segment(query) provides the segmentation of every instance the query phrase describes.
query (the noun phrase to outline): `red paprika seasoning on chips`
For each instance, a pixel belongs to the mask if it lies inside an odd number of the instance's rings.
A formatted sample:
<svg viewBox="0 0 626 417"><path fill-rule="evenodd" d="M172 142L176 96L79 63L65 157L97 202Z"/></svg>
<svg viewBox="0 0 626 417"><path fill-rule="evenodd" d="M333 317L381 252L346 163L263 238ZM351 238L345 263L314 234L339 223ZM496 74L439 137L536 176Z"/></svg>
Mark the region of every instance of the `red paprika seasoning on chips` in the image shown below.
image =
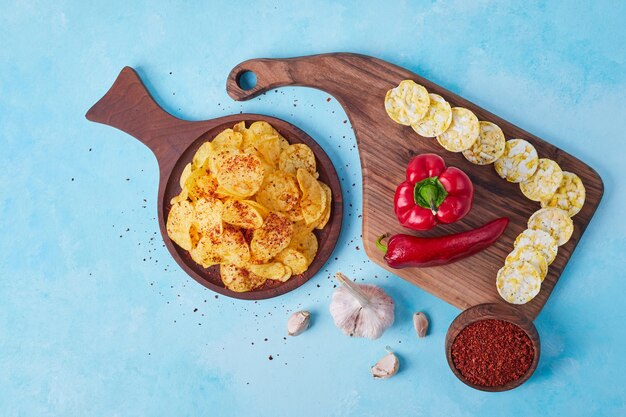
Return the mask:
<svg viewBox="0 0 626 417"><path fill-rule="evenodd" d="M501 386L521 378L527 373L534 359L534 350L533 343L523 329L516 325L502 320L488 319L471 323L460 332L454 341L451 348L451 354L454 365L467 381L479 386L492 387Z"/></svg>

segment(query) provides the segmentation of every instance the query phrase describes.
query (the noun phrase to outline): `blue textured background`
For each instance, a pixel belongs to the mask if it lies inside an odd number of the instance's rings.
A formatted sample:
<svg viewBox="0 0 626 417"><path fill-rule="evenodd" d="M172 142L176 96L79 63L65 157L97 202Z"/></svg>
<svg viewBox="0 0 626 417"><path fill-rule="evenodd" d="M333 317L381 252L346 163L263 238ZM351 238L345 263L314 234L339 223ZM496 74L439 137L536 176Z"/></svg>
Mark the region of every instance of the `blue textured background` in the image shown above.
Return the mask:
<svg viewBox="0 0 626 417"><path fill-rule="evenodd" d="M621 1L534 2L470 1L407 2L383 6L377 2L324 2L270 1L256 3L148 2L108 1L92 7L87 2L1 1L0 9L0 414L4 416L295 416L416 416L523 415L609 416L626 415L624 273L626 247L624 167L624 125L626 118L626 8ZM444 334L458 310L370 264L360 247L360 170L354 137L341 106L318 90L285 88L249 102L235 103L225 94L225 77L234 65L251 57L283 57L334 51L351 51L373 55L409 68L572 153L599 171L607 186L604 199L537 323L544 347L539 367L530 382L511 392L490 395L467 388L450 373L443 354ZM198 120L244 111L266 113L295 122L320 142L344 177L345 224L338 246L326 269L298 290L277 299L251 303L216 296L191 279L173 263L163 246L156 219L157 162L148 149L120 131L87 122L83 114L106 91L124 65L136 67L160 103L177 116ZM396 300L397 323L378 341L351 340L338 332L327 311L334 284L329 275L338 270L384 287ZM382 355L387 344L401 357L401 372L389 381L372 381L368 368ZM301 307L314 313L314 326L301 337L284 339L287 315ZM426 339L416 340L410 319L413 311L424 310L432 317L432 332Z"/></svg>

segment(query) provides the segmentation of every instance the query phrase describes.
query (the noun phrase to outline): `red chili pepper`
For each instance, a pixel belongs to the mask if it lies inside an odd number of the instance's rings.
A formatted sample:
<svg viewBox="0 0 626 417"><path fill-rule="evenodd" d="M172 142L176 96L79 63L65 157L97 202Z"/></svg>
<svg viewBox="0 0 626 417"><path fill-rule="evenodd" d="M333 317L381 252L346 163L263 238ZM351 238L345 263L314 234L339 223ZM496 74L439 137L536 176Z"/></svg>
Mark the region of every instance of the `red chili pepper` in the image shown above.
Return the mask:
<svg viewBox="0 0 626 417"><path fill-rule="evenodd" d="M379 237L375 244L385 253L384 259L389 266L393 268L438 266L449 263L474 254L486 248L495 242L502 235L510 219L503 217L492 221L476 229L460 233L437 237L420 237L403 234L398 234L391 237L386 246L381 242L385 235Z"/></svg>
<svg viewBox="0 0 626 417"><path fill-rule="evenodd" d="M455 222L465 216L471 210L474 192L473 186L468 176L458 168L452 167L446 168L445 162L440 156L433 154L422 154L413 158L409 163L406 170L406 180L397 187L394 199L395 214L402 225L413 230L428 230L432 228L439 222L446 224Z"/></svg>

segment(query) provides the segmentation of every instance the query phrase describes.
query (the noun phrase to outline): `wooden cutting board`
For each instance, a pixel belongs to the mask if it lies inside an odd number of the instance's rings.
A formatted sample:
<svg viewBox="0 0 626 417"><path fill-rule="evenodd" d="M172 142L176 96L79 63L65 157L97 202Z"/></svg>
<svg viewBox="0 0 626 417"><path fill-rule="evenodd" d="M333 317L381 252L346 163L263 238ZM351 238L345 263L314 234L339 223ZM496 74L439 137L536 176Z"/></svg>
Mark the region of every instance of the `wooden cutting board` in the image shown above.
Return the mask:
<svg viewBox="0 0 626 417"><path fill-rule="evenodd" d="M410 127L397 124L388 117L383 105L386 92L405 79L411 79L424 86L430 92L440 95L454 106L460 106L472 110L480 120L490 121L501 127L507 139L516 138L526 139L536 147L539 156L556 160L563 170L576 173L582 180L586 188L586 201L582 210L573 218L575 229L570 241L559 248L558 256L550 267L539 294L534 300L516 308L533 320L544 306L595 211L603 194L603 182L595 170L575 157L543 140L422 77L405 69L375 58L356 54L335 53L286 59L253 59L237 65L228 76L227 87L229 95L236 100L247 100L275 87L294 85L312 87L325 91L336 98L344 108L355 132L363 172L363 246L369 258L382 267L461 309L484 303L505 303L498 294L495 285L496 273L503 264L506 256L512 249L515 237L526 228L527 220L540 206L524 197L516 184L509 183L498 176L492 165L480 166L468 162L462 155L444 150L435 139L419 137ZM468 174L475 185L474 205L468 216L456 223L439 227L419 235L425 236L449 234L473 229L495 218L505 216L510 219L510 224L502 237L491 247L471 257L445 266L397 270L386 267L381 253L375 246L375 239L383 233L411 233L397 223L393 208L393 198L396 186L404 180L406 165L413 156L428 152L436 153L443 157L448 166L456 166ZM257 79L256 87L244 91L237 83L246 71L255 72Z"/></svg>

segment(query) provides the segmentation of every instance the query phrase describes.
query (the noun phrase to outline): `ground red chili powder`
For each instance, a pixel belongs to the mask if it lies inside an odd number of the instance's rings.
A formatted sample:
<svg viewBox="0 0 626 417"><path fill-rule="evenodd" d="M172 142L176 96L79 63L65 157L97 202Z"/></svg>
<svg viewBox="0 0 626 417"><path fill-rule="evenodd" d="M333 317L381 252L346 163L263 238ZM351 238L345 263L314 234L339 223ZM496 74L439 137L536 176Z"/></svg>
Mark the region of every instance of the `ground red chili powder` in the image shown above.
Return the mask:
<svg viewBox="0 0 626 417"><path fill-rule="evenodd" d="M467 326L458 335L451 346L451 356L457 370L470 382L476 385L488 387L500 386L523 377L533 362L534 356L533 342L520 326L501 320L489 319L475 322Z"/></svg>

